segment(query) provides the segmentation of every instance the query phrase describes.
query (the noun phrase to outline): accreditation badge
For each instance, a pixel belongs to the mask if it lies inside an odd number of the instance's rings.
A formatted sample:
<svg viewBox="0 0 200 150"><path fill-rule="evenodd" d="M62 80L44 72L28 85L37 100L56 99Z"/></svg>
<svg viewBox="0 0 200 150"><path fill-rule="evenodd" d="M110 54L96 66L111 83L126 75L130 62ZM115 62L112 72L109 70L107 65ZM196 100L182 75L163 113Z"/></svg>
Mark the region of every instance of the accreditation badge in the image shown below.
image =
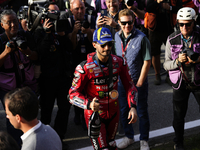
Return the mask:
<svg viewBox="0 0 200 150"><path fill-rule="evenodd" d="M109 92L110 98L114 100L118 98L119 95L117 90L113 90Z"/></svg>

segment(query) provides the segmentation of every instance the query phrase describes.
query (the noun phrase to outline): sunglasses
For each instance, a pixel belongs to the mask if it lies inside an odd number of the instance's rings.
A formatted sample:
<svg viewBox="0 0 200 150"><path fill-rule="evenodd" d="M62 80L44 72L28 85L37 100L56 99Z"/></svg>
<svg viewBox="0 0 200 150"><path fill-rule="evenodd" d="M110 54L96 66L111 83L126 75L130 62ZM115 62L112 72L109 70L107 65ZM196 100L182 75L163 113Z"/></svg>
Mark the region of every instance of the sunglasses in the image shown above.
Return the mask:
<svg viewBox="0 0 200 150"><path fill-rule="evenodd" d="M107 47L112 47L113 46L113 42L107 42L107 43L100 45L103 49L107 44L109 46Z"/></svg>
<svg viewBox="0 0 200 150"><path fill-rule="evenodd" d="M192 23L192 22L188 23L179 23L179 26L182 27L185 25L186 27L190 27Z"/></svg>
<svg viewBox="0 0 200 150"><path fill-rule="evenodd" d="M129 21L125 22L120 21L122 25L126 25L128 22L128 25L132 25L133 21Z"/></svg>

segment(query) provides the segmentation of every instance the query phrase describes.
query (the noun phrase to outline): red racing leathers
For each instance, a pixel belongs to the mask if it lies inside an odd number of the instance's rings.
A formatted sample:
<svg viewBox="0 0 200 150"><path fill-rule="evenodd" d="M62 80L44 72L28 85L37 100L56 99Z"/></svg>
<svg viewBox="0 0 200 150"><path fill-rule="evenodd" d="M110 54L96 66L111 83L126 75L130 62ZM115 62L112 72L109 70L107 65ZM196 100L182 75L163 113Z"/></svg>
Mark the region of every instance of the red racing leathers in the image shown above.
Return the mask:
<svg viewBox="0 0 200 150"><path fill-rule="evenodd" d="M108 86L104 80L109 79L109 71L108 66L101 66L104 73L104 76L95 58L96 53L89 53L87 60L83 62L77 66L75 72L75 76L72 83L72 86L69 91L70 97L70 102L75 105L84 109L85 109L84 113L87 126L88 126L88 122L90 117L93 112L89 107L92 100L96 97L99 101L100 105L99 110L99 114L102 120L99 138L98 137L98 141L100 148L107 148L109 147L108 143L110 142L110 145L114 147L115 143L110 141L113 141L115 137L118 126L119 116L119 112L118 99L112 99L109 95ZM118 77L119 75L127 93L128 103L130 107L136 107L137 90L133 83L129 73L128 68L126 61L122 58L111 54L112 59L113 75L113 90L117 90L118 86L117 81L118 83ZM92 138L93 146L96 144Z"/></svg>

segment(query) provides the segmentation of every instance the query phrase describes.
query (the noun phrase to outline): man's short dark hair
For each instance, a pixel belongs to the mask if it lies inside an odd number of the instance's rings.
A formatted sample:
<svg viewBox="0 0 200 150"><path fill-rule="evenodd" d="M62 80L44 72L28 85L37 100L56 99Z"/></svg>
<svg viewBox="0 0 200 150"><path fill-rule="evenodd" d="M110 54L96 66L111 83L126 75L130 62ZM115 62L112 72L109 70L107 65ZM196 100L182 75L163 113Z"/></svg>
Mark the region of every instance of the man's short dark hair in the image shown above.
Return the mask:
<svg viewBox="0 0 200 150"><path fill-rule="evenodd" d="M47 3L43 6L46 8L47 8L51 5L57 5L57 3L55 2L45 2Z"/></svg>
<svg viewBox="0 0 200 150"><path fill-rule="evenodd" d="M1 13L0 18L1 22L3 20L4 16L11 15L13 15L17 17L16 13L11 9L6 9L8 10L5 10Z"/></svg>
<svg viewBox="0 0 200 150"><path fill-rule="evenodd" d="M11 113L15 116L18 114L18 115L22 117L27 121L31 121L37 118L39 108L38 99L34 92L28 87L23 87L25 88L18 88L7 93L4 98L5 101L8 101L8 108Z"/></svg>
<svg viewBox="0 0 200 150"><path fill-rule="evenodd" d="M11 134L10 136L7 132L1 131L0 132L0 149L3 150L20 150L20 149L17 143L11 136Z"/></svg>

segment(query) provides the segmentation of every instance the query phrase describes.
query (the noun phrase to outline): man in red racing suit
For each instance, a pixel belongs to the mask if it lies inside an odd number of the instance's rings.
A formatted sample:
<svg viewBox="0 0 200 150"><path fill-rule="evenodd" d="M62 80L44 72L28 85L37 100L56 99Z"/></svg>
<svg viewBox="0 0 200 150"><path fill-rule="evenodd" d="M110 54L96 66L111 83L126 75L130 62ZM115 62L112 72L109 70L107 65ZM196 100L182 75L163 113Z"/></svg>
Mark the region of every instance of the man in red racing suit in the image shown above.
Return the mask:
<svg viewBox="0 0 200 150"><path fill-rule="evenodd" d="M137 119L136 104L137 90L133 83L129 73L128 68L126 61L122 58L111 54L105 55L111 60L106 62L101 61L100 54L104 54L97 50L103 48L97 46L103 46L93 42L93 46L96 48L97 54L96 52L88 54L87 61L83 61L82 63L77 66L75 71L71 89L69 90L70 98L70 102L75 105L79 107L84 109L84 114L86 123L88 128L88 122L93 111L98 111L101 119L101 127L99 136L97 140L91 139L94 148L96 149L98 143L98 147L102 149L117 149L115 141L114 141L116 133L118 127L119 115L118 92L117 93L118 84L117 84L119 75L126 90L129 105L130 109L129 115L130 121L129 123L135 123ZM106 39L106 35L100 36L101 42L105 39L105 41L106 46L102 49L107 49L111 51L112 46L109 46L108 42L111 41L112 37L110 33L110 40ZM108 81L110 77L109 74L110 67L111 65L112 69L112 75L113 87L111 92L108 86ZM95 34L103 35L106 30L109 35L109 30L105 28L99 28L94 34L93 41L95 41ZM98 99L98 103L94 101ZM109 67L110 61L111 63Z"/></svg>

